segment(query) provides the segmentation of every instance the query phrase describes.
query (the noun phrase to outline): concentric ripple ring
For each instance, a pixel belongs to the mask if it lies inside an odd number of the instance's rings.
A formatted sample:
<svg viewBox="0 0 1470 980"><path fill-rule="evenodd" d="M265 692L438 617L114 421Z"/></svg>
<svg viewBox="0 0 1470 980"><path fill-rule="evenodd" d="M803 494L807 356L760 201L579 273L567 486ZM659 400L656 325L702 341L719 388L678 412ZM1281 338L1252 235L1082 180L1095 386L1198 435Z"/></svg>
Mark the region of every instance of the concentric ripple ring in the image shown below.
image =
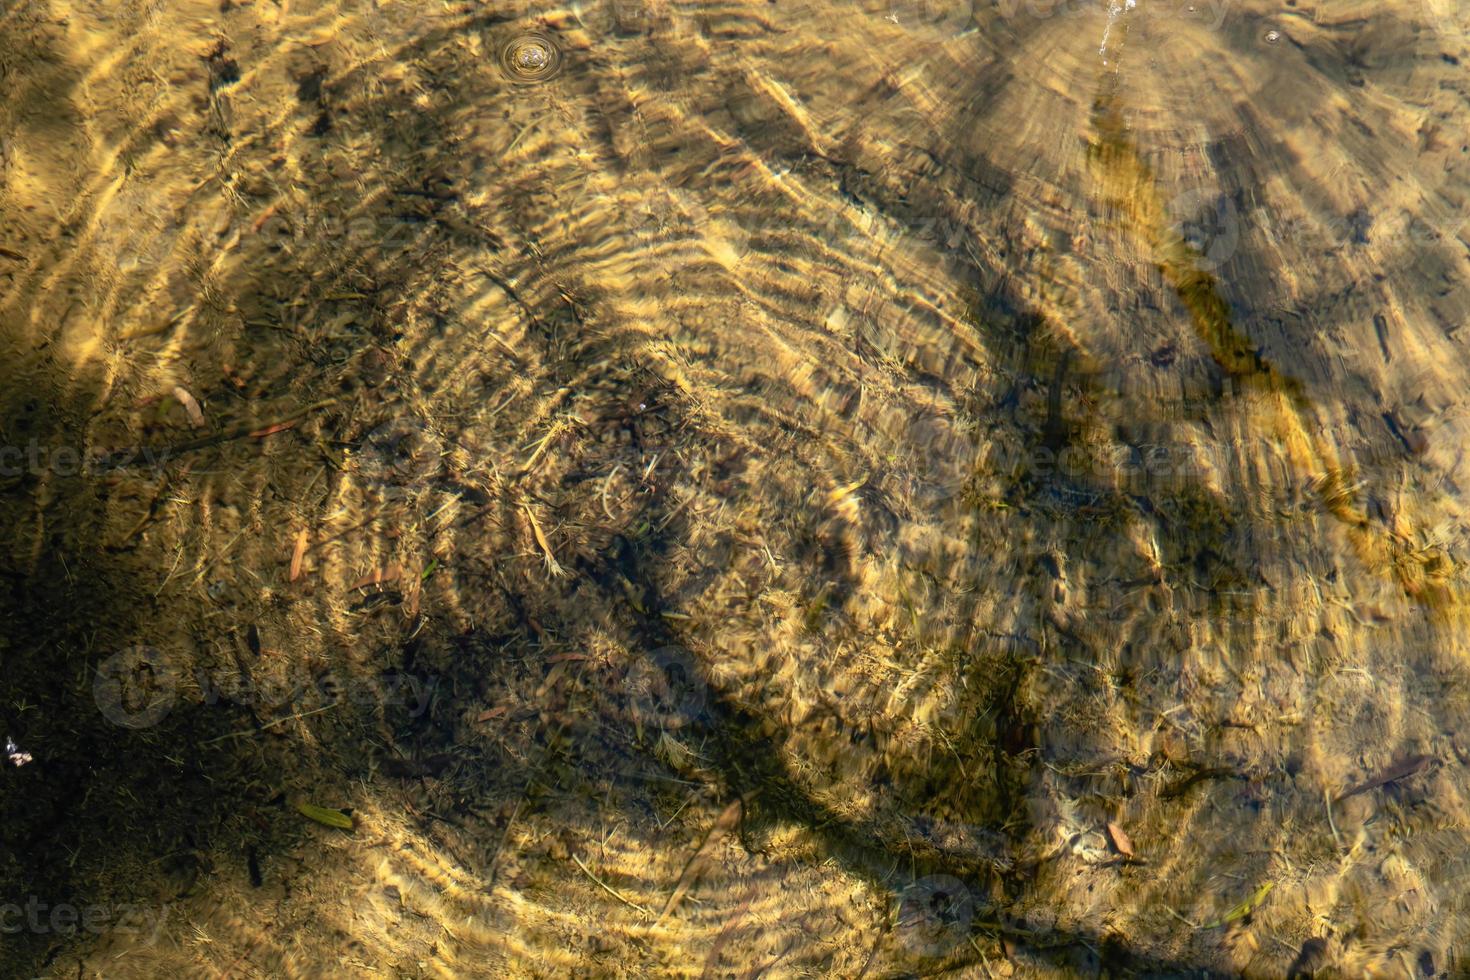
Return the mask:
<svg viewBox="0 0 1470 980"><path fill-rule="evenodd" d="M513 81L527 83L546 81L559 73L562 66L561 51L548 36L537 31L516 36L510 40L501 48L500 63L507 76Z"/></svg>

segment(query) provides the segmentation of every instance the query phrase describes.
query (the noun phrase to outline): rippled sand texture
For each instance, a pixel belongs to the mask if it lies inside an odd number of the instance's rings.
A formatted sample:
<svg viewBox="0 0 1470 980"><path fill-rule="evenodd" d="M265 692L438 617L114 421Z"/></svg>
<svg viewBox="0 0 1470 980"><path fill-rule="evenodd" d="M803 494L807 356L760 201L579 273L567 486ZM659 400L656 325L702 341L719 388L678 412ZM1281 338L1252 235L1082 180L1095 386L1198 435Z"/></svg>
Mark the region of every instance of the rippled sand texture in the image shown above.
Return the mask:
<svg viewBox="0 0 1470 980"><path fill-rule="evenodd" d="M79 477L42 469L0 484L7 538L3 702L43 763L5 774L5 889L167 909L157 930L0 939L36 969L115 976L897 975L1050 976L1098 969L1284 975L1309 939L1344 976L1452 972L1470 936L1465 487L1470 181L1467 15L1453 0L1031 2L1027 0L671 3L64 3L0 7L0 340L7 442L107 452L176 447L166 466L110 455ZM134 731L99 718L91 681L100 663L143 644L179 678L168 718ZM337 708L210 704L200 671L282 685L326 673L378 685ZM516 85L499 65L505 43L538 30L561 49L556 78ZM307 823L289 802L353 808L353 834ZM434 690L427 710L383 696L385 675ZM207 428L192 429L176 385L201 401Z"/></svg>

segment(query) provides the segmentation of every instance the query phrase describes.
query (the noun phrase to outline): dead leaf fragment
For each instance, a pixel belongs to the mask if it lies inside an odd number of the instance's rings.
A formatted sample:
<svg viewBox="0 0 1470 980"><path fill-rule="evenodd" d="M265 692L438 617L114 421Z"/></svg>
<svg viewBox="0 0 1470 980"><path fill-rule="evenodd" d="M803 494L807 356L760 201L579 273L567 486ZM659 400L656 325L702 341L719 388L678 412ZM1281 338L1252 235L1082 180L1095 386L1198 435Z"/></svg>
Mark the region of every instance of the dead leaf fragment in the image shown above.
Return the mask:
<svg viewBox="0 0 1470 980"><path fill-rule="evenodd" d="M401 569L397 564L374 570L350 586L350 591L374 585L384 584L398 580L401 575Z"/></svg>
<svg viewBox="0 0 1470 980"><path fill-rule="evenodd" d="M868 482L869 477L865 476L847 485L836 488L829 492L824 501L825 505L829 507L838 505L845 499Z"/></svg>
<svg viewBox="0 0 1470 980"><path fill-rule="evenodd" d="M252 223L251 227L252 233L259 233L264 226L275 213L277 210L280 202L278 201L268 206Z"/></svg>
<svg viewBox="0 0 1470 980"><path fill-rule="evenodd" d="M1109 838L1116 851L1122 856L1132 858L1135 853L1130 839L1124 830L1115 822L1110 822L1106 825Z"/></svg>
<svg viewBox="0 0 1470 980"><path fill-rule="evenodd" d="M188 390L181 386L175 386L172 393L186 411L192 425L196 428L201 428L205 426L206 422L203 412L197 400Z"/></svg>
<svg viewBox="0 0 1470 980"><path fill-rule="evenodd" d="M296 426L297 422L293 420L270 425L264 428L249 433L247 437L258 439L292 429Z"/></svg>
<svg viewBox="0 0 1470 980"><path fill-rule="evenodd" d="M523 510L528 520L536 542L543 552L546 570L550 576L554 578L563 575L564 571L555 558L549 543L532 510L529 506L523 505Z"/></svg>
<svg viewBox="0 0 1470 980"><path fill-rule="evenodd" d="M304 559L308 548L309 536L308 530L303 527L297 537L290 565L289 576L289 581L294 582L300 578L303 569Z"/></svg>

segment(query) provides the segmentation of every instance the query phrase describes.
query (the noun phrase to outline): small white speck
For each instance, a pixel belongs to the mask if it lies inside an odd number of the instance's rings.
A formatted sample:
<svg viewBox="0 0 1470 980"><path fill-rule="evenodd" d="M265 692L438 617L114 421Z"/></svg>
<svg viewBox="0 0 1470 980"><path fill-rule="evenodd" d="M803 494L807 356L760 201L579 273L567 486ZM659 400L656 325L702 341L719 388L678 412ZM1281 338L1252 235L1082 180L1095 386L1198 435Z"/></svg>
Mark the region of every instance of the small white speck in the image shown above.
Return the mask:
<svg viewBox="0 0 1470 980"><path fill-rule="evenodd" d="M9 762L17 767L23 766L33 761L33 757L30 753L22 751L13 740L7 738L6 743L6 751Z"/></svg>

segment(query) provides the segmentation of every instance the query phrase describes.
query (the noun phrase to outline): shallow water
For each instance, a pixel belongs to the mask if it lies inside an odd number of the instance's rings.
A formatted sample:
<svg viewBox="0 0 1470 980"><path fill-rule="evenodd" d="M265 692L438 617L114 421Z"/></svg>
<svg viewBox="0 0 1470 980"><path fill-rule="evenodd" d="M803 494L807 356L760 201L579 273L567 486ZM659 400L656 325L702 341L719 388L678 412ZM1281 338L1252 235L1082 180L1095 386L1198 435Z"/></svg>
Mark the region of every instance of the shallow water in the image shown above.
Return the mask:
<svg viewBox="0 0 1470 980"><path fill-rule="evenodd" d="M0 394L4 404L1 723L31 760L1 771L0 945L24 975L430 976L1281 975L1315 964L1345 976L1457 975L1467 934L1465 475L1470 243L1470 9L1450 0L1297 3L1209 0L450 4L16 2L0 9ZM98 911L95 929L5 913L5 902ZM301 803L351 811L351 832L307 820Z"/></svg>

